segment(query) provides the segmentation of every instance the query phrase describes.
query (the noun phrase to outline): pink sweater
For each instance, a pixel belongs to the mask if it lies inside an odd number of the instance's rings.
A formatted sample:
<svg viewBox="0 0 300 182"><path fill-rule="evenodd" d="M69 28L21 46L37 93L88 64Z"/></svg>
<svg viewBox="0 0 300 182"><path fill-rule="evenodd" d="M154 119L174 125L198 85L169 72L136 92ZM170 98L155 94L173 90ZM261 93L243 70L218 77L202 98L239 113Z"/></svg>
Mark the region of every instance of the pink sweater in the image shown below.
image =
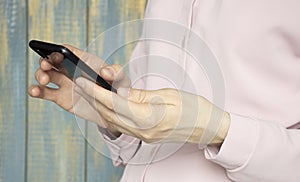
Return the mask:
<svg viewBox="0 0 300 182"><path fill-rule="evenodd" d="M210 146L202 148L194 144L147 144L135 138L124 135L115 140L106 139L115 166L123 163L126 167L121 181L132 182L148 181L159 182L230 181L287 181L292 182L300 181L300 129L300 94L300 0L253 0L249 1L233 0L149 0L144 19L156 19L165 20L182 25L191 31L176 31L181 28L170 28L170 35L175 34L174 45L161 41L140 41L132 56L131 73L134 82L133 87L145 89L155 89L173 87L202 95L213 101L214 96L211 92L210 77L206 72L205 66L195 64L194 58L180 48L197 49L201 53L202 46L193 45L192 33L202 37L207 43L218 59L218 64L224 80L224 109L231 113L231 125L227 136L221 148ZM154 27L150 24L145 24L144 31L144 37L157 33L163 26ZM193 88L185 84L187 76L191 79Z"/></svg>

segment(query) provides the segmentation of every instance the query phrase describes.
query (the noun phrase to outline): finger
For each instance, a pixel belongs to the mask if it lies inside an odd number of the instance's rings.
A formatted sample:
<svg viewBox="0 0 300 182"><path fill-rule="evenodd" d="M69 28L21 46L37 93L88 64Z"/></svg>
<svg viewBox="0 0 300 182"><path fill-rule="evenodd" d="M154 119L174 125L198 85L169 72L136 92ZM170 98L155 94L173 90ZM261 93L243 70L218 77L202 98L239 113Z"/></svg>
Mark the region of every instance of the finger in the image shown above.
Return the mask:
<svg viewBox="0 0 300 182"><path fill-rule="evenodd" d="M51 88L46 86L36 85L32 85L28 90L29 95L35 98L39 98L51 101L55 103L67 111L72 112L73 105L71 94L70 92L65 92L67 91L63 89L59 89Z"/></svg>
<svg viewBox="0 0 300 182"><path fill-rule="evenodd" d="M103 105L100 103L98 103L97 106L98 111L101 116L110 127L112 127L119 132L142 139L145 139L145 136L148 136L147 134L145 135L145 132L147 132L149 128L150 130L158 124L160 123L158 122L142 125L134 120L118 113L116 113ZM142 123L148 122L144 120L138 120L144 122Z"/></svg>
<svg viewBox="0 0 300 182"><path fill-rule="evenodd" d="M41 69L38 69L35 74L35 78L38 82L40 85L46 85L50 82L50 78L48 74Z"/></svg>
<svg viewBox="0 0 300 182"><path fill-rule="evenodd" d="M30 96L36 98L40 98L48 100L55 102L55 101L57 94L57 89L50 88L45 86L41 86L33 85L29 87L28 92Z"/></svg>
<svg viewBox="0 0 300 182"><path fill-rule="evenodd" d="M105 79L109 81L119 81L123 79L126 75L121 65L117 64L113 64L115 65L111 65L103 67L100 71L100 76L101 76Z"/></svg>
<svg viewBox="0 0 300 182"><path fill-rule="evenodd" d="M124 70L121 65L117 64L113 65L111 65L103 67L100 71L100 76L101 76L106 80L111 83L113 87L118 89L118 88L122 87L126 88L130 87L131 83L130 79L129 78L126 74Z"/></svg>
<svg viewBox="0 0 300 182"><path fill-rule="evenodd" d="M112 102L110 102L113 94L118 95L101 87L95 84L91 81L85 78L81 77L80 77L75 80L76 84L88 95L110 108L114 107L113 106ZM100 99L102 99L105 98L105 101ZM108 103L105 103L106 102Z"/></svg>
<svg viewBox="0 0 300 182"><path fill-rule="evenodd" d="M54 52L50 54L48 61L51 63L52 63L53 66L57 67L57 66L59 67L63 61L64 59L64 55L60 53L56 52Z"/></svg>
<svg viewBox="0 0 300 182"><path fill-rule="evenodd" d="M95 98L95 99L108 107L108 108L113 109L114 105L113 100L114 98L115 102L127 101L122 97L97 85L92 82L89 80L82 77L80 77L75 81L78 86L88 95ZM144 103L149 100L148 98L150 94L146 94L151 92L152 91L148 91L133 89L131 89L130 92L129 101L134 101L138 103Z"/></svg>
<svg viewBox="0 0 300 182"><path fill-rule="evenodd" d="M55 84L59 86L68 85L69 85L73 82L63 74L52 69L48 71L43 71L42 69L38 69L35 75L36 79L40 85L46 85L50 83L50 82Z"/></svg>
<svg viewBox="0 0 300 182"><path fill-rule="evenodd" d="M40 68L45 71L47 71L51 70L53 66L52 65L48 60L49 59L41 58L40 61Z"/></svg>
<svg viewBox="0 0 300 182"><path fill-rule="evenodd" d="M97 110L100 115L101 119L105 124L106 122L106 127L107 125L111 125L113 124L115 126L120 125L117 123L119 123L117 119L118 119L117 117L113 116L114 114L114 112L104 105L100 103L92 97L86 94L80 87L76 86L75 87L74 89L77 94L79 94L83 99L88 102L90 106ZM110 122L109 124L107 120L110 120ZM117 124L114 124L115 123Z"/></svg>
<svg viewBox="0 0 300 182"><path fill-rule="evenodd" d="M55 84L61 87L66 86L72 86L72 80L70 79L65 75L59 72L52 69L53 70L48 71L47 74L48 74L50 78L50 82Z"/></svg>
<svg viewBox="0 0 300 182"><path fill-rule="evenodd" d="M40 65L43 70L49 70L53 68L54 67L58 67L56 68L60 67L61 64L64 58L64 57L61 53L55 52L51 53L51 54L46 57L48 58L40 58Z"/></svg>
<svg viewBox="0 0 300 182"><path fill-rule="evenodd" d="M132 131L139 127L134 123L136 122L133 121L129 118L123 115L116 113L108 108L104 105L98 102L96 102L96 107L101 117L109 126L122 133L132 135L132 133L137 133ZM94 103L95 105L95 102Z"/></svg>
<svg viewBox="0 0 300 182"><path fill-rule="evenodd" d="M95 99L89 95L86 94L81 88L82 87L78 87L76 84L74 87L74 89L75 93L79 95L79 96L83 98L88 102L89 102L91 106L95 109L97 109L95 106Z"/></svg>
<svg viewBox="0 0 300 182"><path fill-rule="evenodd" d="M100 103L105 106L109 109L118 114L123 116L123 117L133 121L136 122L135 126L140 126L139 122L143 119L145 118L151 120L156 116L161 117L161 114L155 115L158 111L152 112L154 109L153 110L153 106L147 103L139 103L133 102L122 97L101 87L86 79L81 77L76 80L76 84L88 95L94 98L93 101L88 101L95 105L96 109L99 106L94 104Z"/></svg>
<svg viewBox="0 0 300 182"><path fill-rule="evenodd" d="M114 74L115 74L113 69L109 66L107 66L102 68L101 67L100 73L99 73L101 77L102 77L106 80L110 82L114 80Z"/></svg>
<svg viewBox="0 0 300 182"><path fill-rule="evenodd" d="M97 104L98 102L105 106L106 107L111 110L114 110L115 104L116 103L120 104L120 102L126 103L125 102L124 98L95 84L89 80L86 79L82 77L79 78L75 80L76 84L83 90L85 94L89 96L89 98L87 98L83 95L95 108L97 108ZM128 114L128 110L127 112L123 111L122 112L118 111L119 113L124 115ZM126 104L122 104L122 106L124 105Z"/></svg>
<svg viewBox="0 0 300 182"><path fill-rule="evenodd" d="M101 126L102 127L107 127L107 125L105 121L99 114L93 104L88 100L92 100L92 98L91 98L82 91L81 88L75 85L74 90L75 91L73 94L73 101L76 100L76 102L73 102L73 108L69 111L80 117L93 122Z"/></svg>

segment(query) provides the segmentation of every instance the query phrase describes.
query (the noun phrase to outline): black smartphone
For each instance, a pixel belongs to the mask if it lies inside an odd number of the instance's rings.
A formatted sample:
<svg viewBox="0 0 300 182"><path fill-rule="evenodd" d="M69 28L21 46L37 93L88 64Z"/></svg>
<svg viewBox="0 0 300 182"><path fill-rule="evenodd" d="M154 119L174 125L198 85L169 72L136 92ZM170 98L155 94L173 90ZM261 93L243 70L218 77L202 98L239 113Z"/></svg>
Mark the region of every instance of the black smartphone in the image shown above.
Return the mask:
<svg viewBox="0 0 300 182"><path fill-rule="evenodd" d="M73 80L80 76L82 76L89 79L94 82L98 85L104 88L113 92L116 92L116 89L114 88L108 83L92 69L75 55L75 54L65 47L64 46L46 42L35 40L31 40L29 43L29 47L42 57L47 59L49 55L55 52L61 53L64 57L64 58L61 65L63 67L64 73L64 74L68 76L68 78L73 79ZM54 69L56 68L53 65Z"/></svg>

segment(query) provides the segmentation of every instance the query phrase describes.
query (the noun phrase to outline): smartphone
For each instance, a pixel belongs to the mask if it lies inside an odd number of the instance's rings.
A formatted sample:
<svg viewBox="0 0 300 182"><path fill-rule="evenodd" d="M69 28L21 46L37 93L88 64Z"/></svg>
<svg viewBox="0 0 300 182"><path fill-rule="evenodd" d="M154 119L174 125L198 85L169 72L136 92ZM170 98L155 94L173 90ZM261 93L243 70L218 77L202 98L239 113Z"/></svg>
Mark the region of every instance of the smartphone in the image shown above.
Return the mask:
<svg viewBox="0 0 300 182"><path fill-rule="evenodd" d="M64 57L64 58L61 65L62 66L64 71L63 72L66 76L72 80L74 80L78 77L82 76L94 82L98 85L106 89L116 93L116 89L114 88L108 83L92 69L67 48L61 45L35 40L31 40L29 43L29 47L42 57L47 59L49 55L55 52L61 53ZM57 69L56 69L53 65L54 69L59 70Z"/></svg>

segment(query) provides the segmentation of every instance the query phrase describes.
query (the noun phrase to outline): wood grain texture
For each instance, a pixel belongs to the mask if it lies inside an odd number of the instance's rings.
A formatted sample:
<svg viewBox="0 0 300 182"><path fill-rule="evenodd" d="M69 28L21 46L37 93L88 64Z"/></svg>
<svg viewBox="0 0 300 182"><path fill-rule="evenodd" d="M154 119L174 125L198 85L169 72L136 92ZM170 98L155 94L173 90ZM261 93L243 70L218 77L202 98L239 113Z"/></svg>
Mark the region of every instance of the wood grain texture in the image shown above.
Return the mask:
<svg viewBox="0 0 300 182"><path fill-rule="evenodd" d="M89 0L88 42L89 42L88 50L103 58L108 64L113 64L118 63L126 67L126 63L128 62L130 55L133 49L134 45L130 44L119 49L115 45L124 43L130 37L139 35L138 28L129 27L125 22L139 19L143 17L146 0L142 0L138 1L134 0L100 0L102 1L94 0ZM99 138L99 134L95 128L95 125L88 123L88 139L89 143L87 153L87 181L91 182L98 181L118 181L120 178L123 170L121 167L115 168L113 167L110 159L108 150L103 143L103 141L95 141L95 138ZM118 49L111 55L110 50ZM113 33L112 27L119 29ZM123 26L117 26L122 23L126 24Z"/></svg>
<svg viewBox="0 0 300 182"><path fill-rule="evenodd" d="M91 44L88 49L100 56L104 56L109 64L118 63L125 65L129 59L134 44L127 45L107 57L108 52L114 45L109 36L104 36L100 39L96 39L98 35L112 27L127 21L142 18L146 0L75 0L71 1L63 0L7 0L0 2L0 40L2 44L0 48L0 87L1 91L0 100L0 182L6 181L92 181L110 182L119 180L123 169L113 167L111 160L101 153L108 154L108 150L101 139L96 141L96 145L88 144L77 125L75 117L59 108L54 104L49 102L31 98L27 96L27 86L35 83L34 74L38 66L38 56L27 48L27 41L31 39L38 39L58 43L68 43L83 49L87 49L87 43ZM114 39L116 43L125 42L132 35L137 35L136 28L125 25ZM88 122L88 136L92 138L99 135L94 126Z"/></svg>
<svg viewBox="0 0 300 182"><path fill-rule="evenodd" d="M0 1L0 40L1 44L0 49L0 99L0 181L23 181L25 174L25 146L26 124L26 45L26 6L24 0L13 0L9 1Z"/></svg>
<svg viewBox="0 0 300 182"><path fill-rule="evenodd" d="M59 181L63 182L68 181L84 181L85 177L85 141L79 130L74 116L61 109L54 104L46 101L42 101L38 99L29 99L29 103L28 114L29 118L28 135L28 146L27 181L33 182L48 181ZM84 48L86 44L86 29L87 25L86 10L86 0L75 0L71 1L63 0L29 0L28 8L29 16L29 39L38 39L58 43L68 43L81 48ZM34 80L34 74L38 66L38 56L29 50L29 84L36 83Z"/></svg>

